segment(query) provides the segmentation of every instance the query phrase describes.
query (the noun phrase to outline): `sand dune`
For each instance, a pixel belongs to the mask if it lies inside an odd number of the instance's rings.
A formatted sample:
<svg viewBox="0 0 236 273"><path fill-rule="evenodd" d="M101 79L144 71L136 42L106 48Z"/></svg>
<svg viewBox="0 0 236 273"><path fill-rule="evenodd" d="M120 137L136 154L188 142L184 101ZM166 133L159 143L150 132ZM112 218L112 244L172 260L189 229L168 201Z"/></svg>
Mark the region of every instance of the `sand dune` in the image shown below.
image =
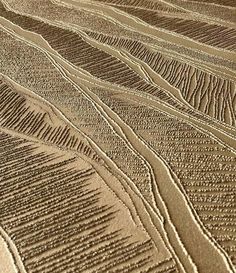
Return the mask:
<svg viewBox="0 0 236 273"><path fill-rule="evenodd" d="M89 273L125 273L129 272L146 273L236 273L235 201L236 161L236 87L235 83L236 65L236 7L233 1L225 0L41 0L1 0L0 5L0 197L0 273L64 273L84 272Z"/></svg>

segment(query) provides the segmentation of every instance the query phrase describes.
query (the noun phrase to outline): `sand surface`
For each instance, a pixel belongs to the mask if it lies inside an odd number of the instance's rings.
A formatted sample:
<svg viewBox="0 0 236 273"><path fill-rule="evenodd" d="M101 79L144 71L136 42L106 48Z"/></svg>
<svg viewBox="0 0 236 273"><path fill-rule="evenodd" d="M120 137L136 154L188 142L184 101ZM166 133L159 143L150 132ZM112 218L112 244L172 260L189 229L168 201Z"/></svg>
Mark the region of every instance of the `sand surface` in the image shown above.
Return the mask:
<svg viewBox="0 0 236 273"><path fill-rule="evenodd" d="M236 3L232 0L7 0L1 0L0 7L0 273L213 273L236 273L236 88Z"/></svg>

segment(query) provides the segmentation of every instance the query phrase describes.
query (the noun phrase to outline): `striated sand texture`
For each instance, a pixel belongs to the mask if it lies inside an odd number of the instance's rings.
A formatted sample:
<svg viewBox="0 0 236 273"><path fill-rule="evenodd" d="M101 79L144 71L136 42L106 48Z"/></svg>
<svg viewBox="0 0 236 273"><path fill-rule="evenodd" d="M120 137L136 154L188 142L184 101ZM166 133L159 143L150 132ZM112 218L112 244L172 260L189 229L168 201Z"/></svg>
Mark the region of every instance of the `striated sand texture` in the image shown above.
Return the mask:
<svg viewBox="0 0 236 273"><path fill-rule="evenodd" d="M236 273L236 0L0 0L0 273Z"/></svg>

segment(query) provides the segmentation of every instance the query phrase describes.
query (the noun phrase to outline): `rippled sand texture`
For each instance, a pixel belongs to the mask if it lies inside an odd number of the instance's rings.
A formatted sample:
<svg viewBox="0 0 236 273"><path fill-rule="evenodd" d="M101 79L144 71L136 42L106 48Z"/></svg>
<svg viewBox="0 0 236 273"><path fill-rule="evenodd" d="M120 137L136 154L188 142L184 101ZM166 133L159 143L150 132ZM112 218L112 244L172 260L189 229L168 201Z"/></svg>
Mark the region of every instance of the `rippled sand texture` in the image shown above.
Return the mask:
<svg viewBox="0 0 236 273"><path fill-rule="evenodd" d="M232 0L14 0L1 0L0 7L0 273L236 273L236 70L236 2Z"/></svg>

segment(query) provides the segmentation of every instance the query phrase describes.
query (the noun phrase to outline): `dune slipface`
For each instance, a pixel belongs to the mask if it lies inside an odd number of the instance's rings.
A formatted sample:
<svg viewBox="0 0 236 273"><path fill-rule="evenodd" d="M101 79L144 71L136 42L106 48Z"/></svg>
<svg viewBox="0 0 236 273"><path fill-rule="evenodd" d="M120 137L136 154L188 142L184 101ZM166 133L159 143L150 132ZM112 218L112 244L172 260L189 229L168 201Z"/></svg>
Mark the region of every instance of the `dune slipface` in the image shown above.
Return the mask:
<svg viewBox="0 0 236 273"><path fill-rule="evenodd" d="M236 1L230 0L1 0L0 7L0 273L236 273L236 65Z"/></svg>

